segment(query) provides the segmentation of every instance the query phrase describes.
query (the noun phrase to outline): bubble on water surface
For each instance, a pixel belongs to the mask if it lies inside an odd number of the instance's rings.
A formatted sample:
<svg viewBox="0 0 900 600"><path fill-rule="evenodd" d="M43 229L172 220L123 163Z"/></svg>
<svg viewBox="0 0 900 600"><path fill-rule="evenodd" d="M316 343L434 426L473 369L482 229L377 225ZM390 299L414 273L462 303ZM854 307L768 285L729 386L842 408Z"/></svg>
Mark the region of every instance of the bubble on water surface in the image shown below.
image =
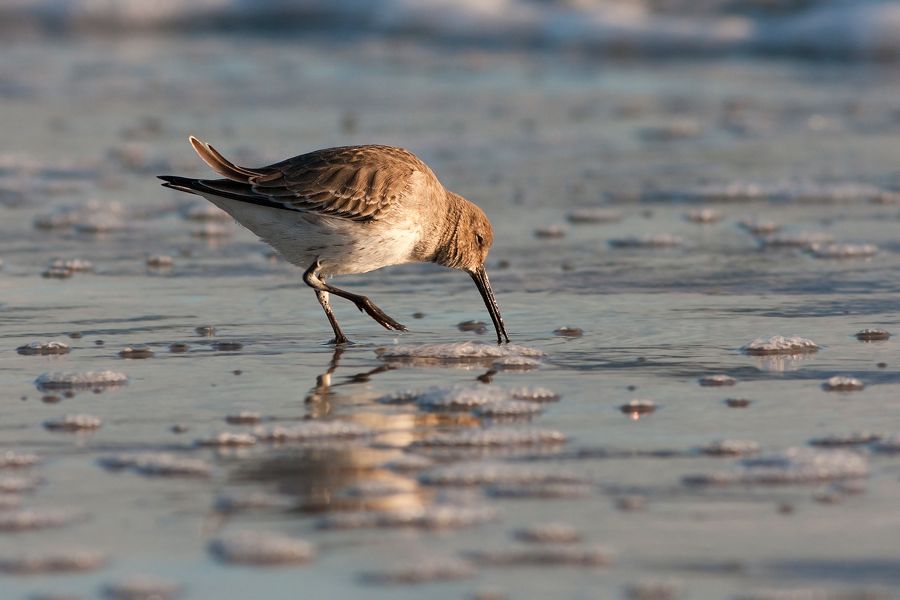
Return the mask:
<svg viewBox="0 0 900 600"><path fill-rule="evenodd" d="M190 345L186 343L180 342L176 342L169 345L169 351L173 353L181 353L186 352L190 349Z"/></svg>
<svg viewBox="0 0 900 600"><path fill-rule="evenodd" d="M471 431L465 431L450 433L437 433L413 442L412 447L491 447L543 445L560 445L566 443L566 437L560 432L555 430L529 429L488 428Z"/></svg>
<svg viewBox="0 0 900 600"><path fill-rule="evenodd" d="M817 352L820 348L816 343L811 340L800 337L785 337L777 335L767 338L758 338L742 346L741 351L747 354L752 355L795 354Z"/></svg>
<svg viewBox="0 0 900 600"><path fill-rule="evenodd" d="M856 338L861 341L879 341L888 340L891 336L890 332L882 329L872 329L868 328L860 331L855 334Z"/></svg>
<svg viewBox="0 0 900 600"><path fill-rule="evenodd" d="M384 585L409 584L418 584L445 581L454 581L473 577L477 571L471 563L454 557L430 557L417 559L363 574L361 577L364 582Z"/></svg>
<svg viewBox="0 0 900 600"><path fill-rule="evenodd" d="M863 382L856 378L848 376L834 376L823 382L822 387L827 391L859 391L863 390L865 386Z"/></svg>
<svg viewBox="0 0 900 600"><path fill-rule="evenodd" d="M258 426L252 431L258 440L269 442L301 442L327 439L331 438L342 439L357 438L372 435L372 429L350 422L342 421L305 421L300 423L289 425Z"/></svg>
<svg viewBox="0 0 900 600"><path fill-rule="evenodd" d="M123 454L101 458L97 461L102 467L113 471L128 470L141 475L153 477L173 477L204 478L209 476L211 471L209 464L200 459L186 458L167 453L157 453L150 452L135 454Z"/></svg>
<svg viewBox="0 0 900 600"><path fill-rule="evenodd" d="M97 569L103 566L107 560L106 555L97 551L72 549L68 551L57 550L47 553L30 553L17 556L0 558L0 572L19 575L30 575L88 571Z"/></svg>
<svg viewBox="0 0 900 600"><path fill-rule="evenodd" d="M24 355L55 355L66 354L70 352L70 347L65 342L51 341L42 342L40 341L34 341L27 344L16 348L17 353Z"/></svg>
<svg viewBox="0 0 900 600"><path fill-rule="evenodd" d="M723 401L730 408L745 408L749 406L753 401L745 398L728 398Z"/></svg>
<svg viewBox="0 0 900 600"><path fill-rule="evenodd" d="M306 563L314 559L315 553L313 545L304 540L272 533L245 531L226 535L210 542L209 549L213 556L226 563L230 563L262 566L269 565L285 565Z"/></svg>
<svg viewBox="0 0 900 600"><path fill-rule="evenodd" d="M208 337L214 336L216 333L216 328L211 325L207 325L203 326L199 326L195 327L195 331L198 335Z"/></svg>
<svg viewBox="0 0 900 600"><path fill-rule="evenodd" d="M715 374L701 377L697 382L702 386L707 387L728 386L732 386L736 384L737 380L730 376L722 374Z"/></svg>
<svg viewBox="0 0 900 600"><path fill-rule="evenodd" d="M95 388L120 386L128 383L128 377L123 373L110 370L102 371L72 372L51 372L40 375L35 382L38 388L42 390Z"/></svg>
<svg viewBox="0 0 900 600"><path fill-rule="evenodd" d="M80 414L75 415L67 415L61 418L46 420L43 424L46 429L53 431L62 431L73 432L95 430L101 427L102 423L101 419L92 415Z"/></svg>
<svg viewBox="0 0 900 600"><path fill-rule="evenodd" d="M119 353L120 357L128 359L144 359L153 357L154 353L150 347L142 344L137 344L123 348Z"/></svg>
<svg viewBox="0 0 900 600"><path fill-rule="evenodd" d="M517 540L528 543L540 543L563 544L578 543L582 541L583 537L581 531L571 524L559 522L551 522L534 524L515 531L514 536Z"/></svg>
<svg viewBox="0 0 900 600"><path fill-rule="evenodd" d="M141 576L139 577L131 577L107 584L102 589L103 596L109 600L172 600L183 595L181 586L173 582L163 579Z"/></svg>
<svg viewBox="0 0 900 600"><path fill-rule="evenodd" d="M870 258L874 256L878 253L878 247L873 244L855 244L841 243L821 244L818 243L811 245L809 249L813 256L817 258L828 259L847 259Z"/></svg>
<svg viewBox="0 0 900 600"><path fill-rule="evenodd" d="M652 234L654 235L631 236L609 240L609 245L614 248L667 248L681 246L684 240L678 236L670 234Z"/></svg>
<svg viewBox="0 0 900 600"><path fill-rule="evenodd" d="M784 451L741 460L732 470L684 477L684 482L691 485L754 484L772 485L812 483L866 477L869 471L867 461L863 455L845 450L821 450L809 448L791 448Z"/></svg>
<svg viewBox="0 0 900 600"><path fill-rule="evenodd" d="M484 566L531 566L535 567L560 566L575 566L592 567L607 566L613 563L613 555L609 549L597 546L578 547L566 546L529 546L529 547L494 550L480 550L467 552L463 554L475 563Z"/></svg>
<svg viewBox="0 0 900 600"><path fill-rule="evenodd" d="M52 528L65 526L82 518L82 514L70 510L50 509L43 509L19 510L14 512L0 513L0 532L18 532Z"/></svg>

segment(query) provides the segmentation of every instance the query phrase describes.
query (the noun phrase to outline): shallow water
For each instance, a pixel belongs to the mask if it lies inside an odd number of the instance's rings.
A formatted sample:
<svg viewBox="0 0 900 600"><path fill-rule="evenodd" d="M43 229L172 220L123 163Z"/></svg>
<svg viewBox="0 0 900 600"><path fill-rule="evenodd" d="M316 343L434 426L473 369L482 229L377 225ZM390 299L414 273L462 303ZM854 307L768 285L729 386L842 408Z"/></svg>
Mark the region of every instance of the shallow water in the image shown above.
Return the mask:
<svg viewBox="0 0 900 600"><path fill-rule="evenodd" d="M896 332L900 297L896 158L900 153L896 71L886 67L740 60L649 63L597 61L567 54L448 49L372 40L295 42L247 37L137 38L6 42L0 72L0 260L0 380L4 389L0 449L41 457L37 465L0 469L1 514L11 526L0 532L0 558L49 557L33 564L88 564L69 572L0 575L4 598L63 592L90 598L140 577L190 597L293 598L299 588L312 597L464 597L495 590L513 597L616 597L655 585L690 598L750 596L772 590L869 591L900 595L896 505L900 457L877 448L878 438L900 431L896 341L860 342L854 334L869 327ZM268 256L266 247L229 222L189 220L192 198L159 188L155 173L203 174L185 139L192 132L251 165L329 145L375 142L407 146L423 156L448 186L483 205L497 229L488 268L514 343L544 352L535 370L501 370L479 361L385 360L378 348L491 341L494 334L459 330L460 322L488 318L468 277L431 266L398 267L339 281L372 298L411 332L390 334L343 302L335 308L354 345L336 353L325 343L332 333L298 269ZM498 389L540 386L560 395L530 418L502 418L436 402L384 402L388 394L459 385ZM806 248L763 243L738 225L744 219L772 220L786 236L826 233L837 242L878 246L871 258L820 258ZM303 564L263 567L227 563L214 539L253 540L257 563L285 548L303 551ZM35 385L42 373L124 372L126 384L53 389ZM583 542L535 549L518 541L516 532L551 522L569 523ZM775 335L807 337L821 348L815 354L751 356L741 347ZM567 223L573 210L598 205L621 214L619 222ZM843 437L853 458L816 445L797 467L792 449L829 436ZM44 427L69 415L95 416L100 427L73 432ZM23 355L16 348L53 339L70 345L67 355ZM43 276L55 258L90 260L93 270ZM863 391L826 391L822 385L835 374L857 377ZM680 237L675 246L618 247L613 240ZM722 472L746 477L737 485L696 485ZM708 448L754 449L769 461L761 463ZM68 227L35 228L50 215L69 214ZM634 400L651 401L656 410L635 414L620 407ZM690 214L713 207L722 220L701 225ZM228 424L241 411L259 413L258 424ZM728 374L737 384L705 386L699 379ZM295 433L279 442L262 435L278 426ZM508 434L510 430L559 432L559 438ZM308 428L307 421L346 421L346 427ZM561 224L564 236L534 235L549 224ZM172 266L148 266L149 256L171 256ZM564 326L583 329L581 338L553 334ZM796 482L774 485L759 468ZM728 398L750 400L745 408L730 408Z"/></svg>

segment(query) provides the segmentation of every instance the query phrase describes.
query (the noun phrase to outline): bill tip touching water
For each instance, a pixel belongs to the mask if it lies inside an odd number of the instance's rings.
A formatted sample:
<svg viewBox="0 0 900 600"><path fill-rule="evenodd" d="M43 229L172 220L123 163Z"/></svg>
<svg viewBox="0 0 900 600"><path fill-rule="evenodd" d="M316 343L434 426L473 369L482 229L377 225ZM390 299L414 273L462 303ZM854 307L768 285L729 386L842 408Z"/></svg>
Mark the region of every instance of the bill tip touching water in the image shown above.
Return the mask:
<svg viewBox="0 0 900 600"><path fill-rule="evenodd" d="M312 288L332 327L336 345L350 342L339 326L329 301L332 294L349 300L388 330L407 331L406 327L388 316L367 297L352 293L326 283L334 275L365 273L387 266L418 262L430 262L465 271L472 277L492 319L499 344L510 341L484 265L493 241L493 227L485 214L476 204L446 189L426 163L405 149L380 145L345 146L318 150L263 167L247 168L233 164L210 145L190 135L190 142L202 160L225 179L196 179L167 175L159 176L165 187L205 197L282 254L290 262L305 269L303 281Z"/></svg>

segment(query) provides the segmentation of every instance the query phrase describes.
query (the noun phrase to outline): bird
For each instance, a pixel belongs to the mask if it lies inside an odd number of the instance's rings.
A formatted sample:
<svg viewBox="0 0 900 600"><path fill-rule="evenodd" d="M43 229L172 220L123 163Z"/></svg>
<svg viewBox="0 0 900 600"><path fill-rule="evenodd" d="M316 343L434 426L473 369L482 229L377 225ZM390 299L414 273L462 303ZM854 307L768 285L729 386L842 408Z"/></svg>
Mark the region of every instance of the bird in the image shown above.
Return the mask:
<svg viewBox="0 0 900 600"><path fill-rule="evenodd" d="M233 164L209 144L190 135L189 140L197 154L222 179L196 179L170 175L159 175L164 187L204 197L271 246L289 262L304 269L303 282L313 290L334 332L333 344L340 345L351 343L340 327L331 305L330 295L345 298L388 330L407 331L406 327L382 311L368 297L343 290L327 282L332 276L366 273L386 266L427 261L468 273L474 281L494 325L498 346L510 340L484 264L493 243L493 228L486 214L476 204L445 188L431 169L420 159L407 149L384 145L358 145L319 149L263 167L249 168Z"/></svg>

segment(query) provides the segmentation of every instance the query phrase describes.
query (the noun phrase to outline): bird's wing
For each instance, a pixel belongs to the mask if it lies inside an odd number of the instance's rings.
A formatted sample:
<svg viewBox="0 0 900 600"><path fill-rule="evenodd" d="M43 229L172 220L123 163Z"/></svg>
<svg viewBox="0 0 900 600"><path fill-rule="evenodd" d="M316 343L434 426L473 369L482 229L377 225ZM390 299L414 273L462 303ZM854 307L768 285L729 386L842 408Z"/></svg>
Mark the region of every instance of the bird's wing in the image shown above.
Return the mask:
<svg viewBox="0 0 900 600"><path fill-rule="evenodd" d="M403 149L386 146L353 146L324 149L305 154L265 167L250 169L234 165L209 145L192 137L191 142L202 159L218 173L232 181L247 184L238 195L246 196L247 201L259 203L261 197L284 208L359 221L375 220L407 194L416 172L433 176L427 166L411 153ZM235 186L229 186L232 194L237 193Z"/></svg>

